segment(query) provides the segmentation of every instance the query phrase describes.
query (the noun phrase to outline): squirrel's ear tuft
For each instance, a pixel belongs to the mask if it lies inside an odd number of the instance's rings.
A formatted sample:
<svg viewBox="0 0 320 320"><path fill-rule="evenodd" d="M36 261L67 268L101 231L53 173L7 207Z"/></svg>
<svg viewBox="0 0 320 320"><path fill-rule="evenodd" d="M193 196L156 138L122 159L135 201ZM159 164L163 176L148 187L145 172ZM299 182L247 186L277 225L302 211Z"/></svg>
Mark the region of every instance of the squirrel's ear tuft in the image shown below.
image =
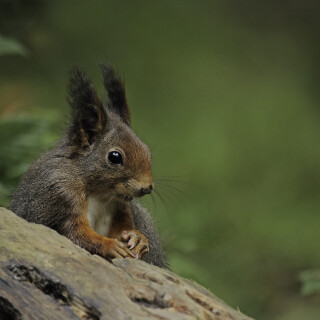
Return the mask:
<svg viewBox="0 0 320 320"><path fill-rule="evenodd" d="M68 92L69 94L67 99L71 107L72 122L69 133L70 140L82 148L86 148L93 144L98 135L104 131L107 123L107 115L101 101L97 95L90 79L85 72L75 67L70 71L70 78L68 86Z"/></svg>
<svg viewBox="0 0 320 320"><path fill-rule="evenodd" d="M107 92L109 101L108 106L112 111L119 115L124 122L128 125L130 125L130 115L129 108L127 102L124 84L121 79L116 72L110 65L106 64L102 64L100 65L102 73L104 85Z"/></svg>

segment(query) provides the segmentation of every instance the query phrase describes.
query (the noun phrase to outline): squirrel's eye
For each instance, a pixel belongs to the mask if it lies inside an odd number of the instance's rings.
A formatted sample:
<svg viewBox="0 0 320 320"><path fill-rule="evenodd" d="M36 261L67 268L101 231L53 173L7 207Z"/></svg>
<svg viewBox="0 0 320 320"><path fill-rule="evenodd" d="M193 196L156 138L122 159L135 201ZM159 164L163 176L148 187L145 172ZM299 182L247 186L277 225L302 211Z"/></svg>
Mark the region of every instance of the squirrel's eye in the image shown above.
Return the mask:
<svg viewBox="0 0 320 320"><path fill-rule="evenodd" d="M115 151L111 151L108 155L108 160L113 164L122 165L123 163L122 155L119 152Z"/></svg>

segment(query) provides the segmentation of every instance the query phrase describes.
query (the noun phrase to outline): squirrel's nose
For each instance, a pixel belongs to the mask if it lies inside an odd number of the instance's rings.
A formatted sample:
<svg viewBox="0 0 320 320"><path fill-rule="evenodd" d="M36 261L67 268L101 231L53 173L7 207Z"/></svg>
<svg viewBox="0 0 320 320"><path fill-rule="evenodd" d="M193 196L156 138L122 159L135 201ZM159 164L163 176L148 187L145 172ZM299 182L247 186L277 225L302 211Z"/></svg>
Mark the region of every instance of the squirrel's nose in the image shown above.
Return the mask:
<svg viewBox="0 0 320 320"><path fill-rule="evenodd" d="M153 185L151 184L146 188L142 188L141 187L140 192L142 195L149 194L151 193L153 189Z"/></svg>

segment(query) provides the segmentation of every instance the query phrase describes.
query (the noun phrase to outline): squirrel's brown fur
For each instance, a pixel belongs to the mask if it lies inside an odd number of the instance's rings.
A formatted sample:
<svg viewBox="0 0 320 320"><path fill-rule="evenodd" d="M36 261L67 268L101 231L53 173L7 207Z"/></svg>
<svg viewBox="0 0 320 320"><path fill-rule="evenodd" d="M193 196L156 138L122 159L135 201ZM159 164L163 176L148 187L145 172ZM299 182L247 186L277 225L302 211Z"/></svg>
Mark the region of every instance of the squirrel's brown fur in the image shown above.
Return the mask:
<svg viewBox="0 0 320 320"><path fill-rule="evenodd" d="M130 127L130 115L123 84L113 69L107 65L101 65L103 80L109 97L108 109L104 108L87 75L77 68L73 69L70 76L68 101L71 107L71 122L62 138L54 148L40 157L25 174L12 198L11 208L15 213L29 221L49 226L90 252L98 254L110 260L116 257L136 257L158 266L165 267L166 261L149 213L132 199L151 192L153 188L151 169L151 155L149 149L134 133Z"/></svg>

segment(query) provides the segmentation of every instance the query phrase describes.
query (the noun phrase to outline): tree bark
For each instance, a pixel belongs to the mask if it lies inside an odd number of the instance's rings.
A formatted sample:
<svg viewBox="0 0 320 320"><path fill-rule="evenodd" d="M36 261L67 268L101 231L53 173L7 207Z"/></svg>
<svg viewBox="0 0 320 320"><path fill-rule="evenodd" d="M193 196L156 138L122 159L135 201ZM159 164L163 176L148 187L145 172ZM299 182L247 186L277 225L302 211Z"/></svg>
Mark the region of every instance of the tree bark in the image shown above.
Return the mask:
<svg viewBox="0 0 320 320"><path fill-rule="evenodd" d="M54 231L42 225L28 223L8 210L0 208L0 320L22 319L26 320L77 319L97 320L102 319L182 319L249 320L250 318L233 309L202 287L194 282L181 277L168 270L162 269L134 259L115 259L112 264L98 256L89 253Z"/></svg>

